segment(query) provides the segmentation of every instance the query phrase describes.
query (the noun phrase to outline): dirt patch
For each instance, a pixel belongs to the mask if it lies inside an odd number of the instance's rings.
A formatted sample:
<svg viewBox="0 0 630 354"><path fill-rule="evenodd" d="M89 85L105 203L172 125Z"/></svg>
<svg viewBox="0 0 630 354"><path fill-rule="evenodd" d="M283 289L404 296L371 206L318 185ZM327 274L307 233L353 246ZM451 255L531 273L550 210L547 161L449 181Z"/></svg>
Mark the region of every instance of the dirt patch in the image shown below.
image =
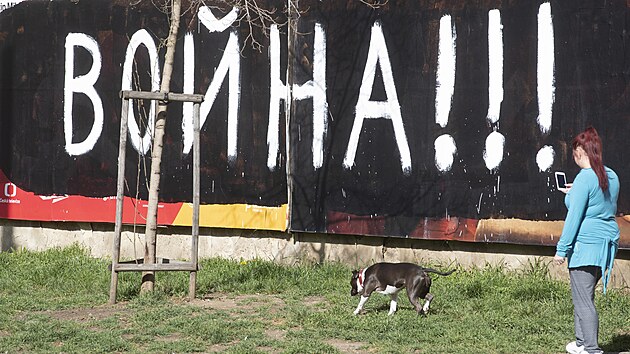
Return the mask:
<svg viewBox="0 0 630 354"><path fill-rule="evenodd" d="M222 293L212 293L200 298L189 300L184 298L171 300L173 304L194 306L209 311L225 311L233 318L254 314L260 311L274 313L283 312L287 305L283 299L278 296L257 294L237 295ZM42 311L38 313L60 320L87 323L114 317L120 322L121 327L125 327L130 318L130 313L127 302L120 302L113 305L105 305L94 307L69 309L52 311ZM335 339L330 339L325 342L332 346L342 353L373 353L364 343ZM285 323L284 319L271 316L269 326L264 332L266 337L272 340L281 342L286 340L287 330L281 328ZM300 304L314 311L325 311L328 301L322 296L310 296L303 299ZM210 353L218 353L227 351L234 343L223 343L210 346L204 351ZM171 334L154 338L159 342L176 342L183 339L180 334ZM272 347L258 347L257 350L267 353L278 353L282 351ZM121 335L124 340L131 340L134 334L126 333ZM9 335L0 331L0 337Z"/></svg>
<svg viewBox="0 0 630 354"><path fill-rule="evenodd" d="M48 315L59 320L69 320L81 322L100 320L114 316L119 317L124 316L127 308L126 304L122 303L123 304L105 305L97 307L68 309L64 310L49 311L39 312Z"/></svg>
<svg viewBox="0 0 630 354"><path fill-rule="evenodd" d="M339 339L331 339L326 341L326 343L334 347L342 353L359 353L357 352L367 353L372 352L363 347L366 343L347 341Z"/></svg>
<svg viewBox="0 0 630 354"><path fill-rule="evenodd" d="M170 335L162 336L156 336L155 339L156 341L163 342L176 342L182 340L183 338L181 335L177 334L168 334Z"/></svg>
<svg viewBox="0 0 630 354"><path fill-rule="evenodd" d="M277 340L284 340L286 335L286 331L273 329L267 329L269 330L265 330L265 335L272 339Z"/></svg>
<svg viewBox="0 0 630 354"><path fill-rule="evenodd" d="M172 301L176 304L186 304L206 309L216 310L229 312L236 316L243 313L251 313L266 307L271 314L284 310L282 309L287 305L280 297L273 295L263 295L259 294L251 295L234 295L222 293L214 293L193 300L181 299ZM128 312L128 303L124 302L120 302L113 305L104 305L96 307L78 308L53 311L49 310L38 312L40 314L48 315L53 318L60 320L68 320L80 322L84 322L100 320L112 317L117 317L124 323ZM323 309L326 302L325 298L321 297L312 296L304 299L303 304L315 310ZM19 317L26 316L26 313Z"/></svg>
<svg viewBox="0 0 630 354"><path fill-rule="evenodd" d="M253 310L257 310L264 307L269 307L271 312L275 313L286 305L283 300L276 296L270 295L231 295L220 293L214 293L205 296L202 298L197 298L191 301L187 301L190 305L208 309L227 311L234 313L238 313L242 311L249 313Z"/></svg>
<svg viewBox="0 0 630 354"><path fill-rule="evenodd" d="M303 299L304 304L313 306L321 304L326 302L325 298L320 296L308 296Z"/></svg>
<svg viewBox="0 0 630 354"><path fill-rule="evenodd" d="M224 352L229 348L227 345L219 344L215 344L209 347L207 352L210 353L219 353Z"/></svg>

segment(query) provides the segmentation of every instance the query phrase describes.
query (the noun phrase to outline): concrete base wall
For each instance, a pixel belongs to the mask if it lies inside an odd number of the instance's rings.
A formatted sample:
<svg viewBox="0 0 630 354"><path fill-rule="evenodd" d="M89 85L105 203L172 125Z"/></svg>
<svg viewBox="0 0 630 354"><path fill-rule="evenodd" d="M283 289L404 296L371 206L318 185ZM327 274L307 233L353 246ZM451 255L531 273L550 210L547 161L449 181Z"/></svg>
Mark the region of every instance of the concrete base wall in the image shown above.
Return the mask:
<svg viewBox="0 0 630 354"><path fill-rule="evenodd" d="M569 281L566 266L550 265L555 251L554 247L489 243L475 243L346 235L294 233L249 230L204 228L200 230L199 249L199 259L215 257L247 260L257 258L287 264L333 262L340 262L359 268L381 261L398 262L406 261L423 264L439 264L446 268L460 264L463 268L482 267L486 265L501 266L511 270L527 269L533 264L548 264L551 276ZM65 247L76 243L86 248L93 257L111 258L113 245L113 224L37 222L21 221L0 219L0 246L3 251L22 248L35 251L40 251L55 247ZM165 227L158 230L157 257L180 260L189 259L191 247L190 228L182 227ZM144 228L124 227L121 243L121 260L140 259L144 254ZM622 250L617 255L611 281L612 288L630 287L630 251Z"/></svg>

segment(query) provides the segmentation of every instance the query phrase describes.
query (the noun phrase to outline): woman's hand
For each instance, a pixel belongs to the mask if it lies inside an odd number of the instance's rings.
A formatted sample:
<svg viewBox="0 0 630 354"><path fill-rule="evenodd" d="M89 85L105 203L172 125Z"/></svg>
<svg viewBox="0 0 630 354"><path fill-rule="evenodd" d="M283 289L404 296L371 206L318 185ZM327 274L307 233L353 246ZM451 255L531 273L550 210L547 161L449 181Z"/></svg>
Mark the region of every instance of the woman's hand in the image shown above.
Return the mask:
<svg viewBox="0 0 630 354"><path fill-rule="evenodd" d="M566 183L565 186L565 188L559 188L557 189L564 193L567 194L570 190L572 186L572 183Z"/></svg>
<svg viewBox="0 0 630 354"><path fill-rule="evenodd" d="M566 259L566 257L563 257L556 255L554 257L554 262L556 265L560 265L564 263Z"/></svg>

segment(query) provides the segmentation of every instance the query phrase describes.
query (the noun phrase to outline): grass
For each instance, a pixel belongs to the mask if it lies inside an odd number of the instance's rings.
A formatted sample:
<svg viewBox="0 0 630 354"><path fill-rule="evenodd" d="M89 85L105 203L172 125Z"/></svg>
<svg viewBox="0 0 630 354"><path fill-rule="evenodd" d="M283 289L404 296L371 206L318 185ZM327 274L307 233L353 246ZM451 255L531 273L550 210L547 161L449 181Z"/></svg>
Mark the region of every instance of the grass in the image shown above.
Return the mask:
<svg viewBox="0 0 630 354"><path fill-rule="evenodd" d="M432 290L435 297L428 317L417 316L406 298L400 296L399 311L388 318L388 297L375 294L366 305L366 315L352 316L359 299L349 296L350 267L340 264L286 266L264 261L235 261L215 258L202 260L197 279L197 299L191 302L184 300L188 290L188 273L157 273L156 290L148 295L139 295L140 273L120 273L117 305L107 305L110 275L107 260L90 258L82 248L74 246L42 252L18 251L0 253L0 352L57 353L176 353L199 352L254 353L325 353L348 352L389 353L561 353L573 334L573 316L568 283L549 279L546 263L536 261L518 272L509 272L499 267L488 266L477 269L459 269L448 277L434 276ZM596 301L600 314L600 342L606 352L618 352L630 349L630 292L612 288L606 296L597 292Z"/></svg>

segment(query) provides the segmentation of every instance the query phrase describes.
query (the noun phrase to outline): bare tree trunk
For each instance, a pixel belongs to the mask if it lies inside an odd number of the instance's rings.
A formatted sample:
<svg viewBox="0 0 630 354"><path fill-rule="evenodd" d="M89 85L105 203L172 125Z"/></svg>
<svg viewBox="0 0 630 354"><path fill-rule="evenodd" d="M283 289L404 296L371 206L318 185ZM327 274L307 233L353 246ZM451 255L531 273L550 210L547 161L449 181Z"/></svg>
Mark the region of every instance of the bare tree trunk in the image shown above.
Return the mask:
<svg viewBox="0 0 630 354"><path fill-rule="evenodd" d="M145 245L144 264L156 264L157 232L157 219L161 165L164 132L166 123L167 109L165 102L159 102L155 124L153 144L152 145L151 166L147 218L145 234ZM171 0L171 15L169 36L167 40L167 48L160 90L161 93L169 93L170 87L175 49L180 21L181 4L181 0ZM142 276L141 294L149 291L153 291L155 280L155 272L144 272Z"/></svg>

